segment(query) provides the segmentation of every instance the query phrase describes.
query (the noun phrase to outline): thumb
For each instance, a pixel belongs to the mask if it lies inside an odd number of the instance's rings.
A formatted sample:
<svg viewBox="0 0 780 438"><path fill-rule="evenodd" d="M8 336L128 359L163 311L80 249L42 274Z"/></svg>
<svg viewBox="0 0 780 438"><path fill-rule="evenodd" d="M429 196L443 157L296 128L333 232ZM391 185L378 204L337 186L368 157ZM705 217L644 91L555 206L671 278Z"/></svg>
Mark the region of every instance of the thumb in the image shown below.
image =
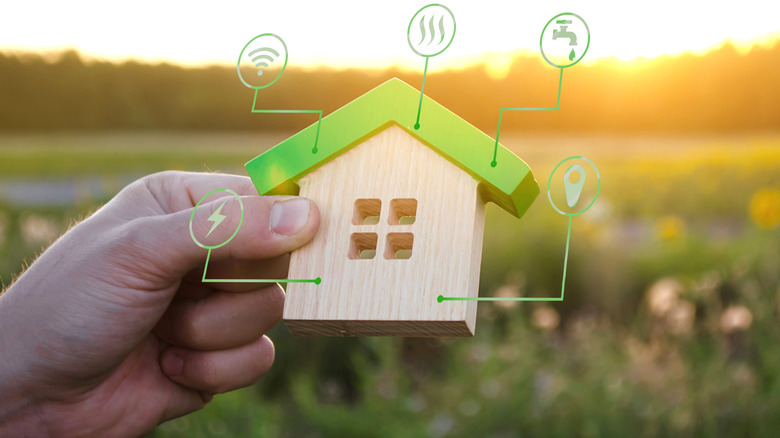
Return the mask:
<svg viewBox="0 0 780 438"><path fill-rule="evenodd" d="M146 230L138 235L149 264L157 269L170 280L177 280L189 271L204 263L210 251L210 260L216 261L229 258L242 259L267 259L287 253L304 245L315 236L320 220L319 210L311 200L299 197L279 196L235 196L227 195L175 213L142 219L136 226Z"/></svg>

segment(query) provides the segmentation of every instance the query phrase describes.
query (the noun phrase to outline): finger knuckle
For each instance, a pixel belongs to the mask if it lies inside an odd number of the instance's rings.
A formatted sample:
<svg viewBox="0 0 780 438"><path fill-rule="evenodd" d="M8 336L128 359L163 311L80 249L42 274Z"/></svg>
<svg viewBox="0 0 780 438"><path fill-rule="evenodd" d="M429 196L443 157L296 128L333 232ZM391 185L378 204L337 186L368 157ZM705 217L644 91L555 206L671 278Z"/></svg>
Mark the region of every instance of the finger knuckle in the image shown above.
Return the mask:
<svg viewBox="0 0 780 438"><path fill-rule="evenodd" d="M172 181L180 172L168 170L147 175L136 181L133 185L137 185L139 188L143 188L152 193L160 193L164 192L163 188L170 185Z"/></svg>
<svg viewBox="0 0 780 438"><path fill-rule="evenodd" d="M205 330L199 320L197 313L193 311L184 311L181 315L178 322L176 337L183 343L193 348L200 349L209 347L212 341L212 337L209 330Z"/></svg>
<svg viewBox="0 0 780 438"><path fill-rule="evenodd" d="M170 182L174 179L182 177L183 172L174 170L166 170L164 171L158 172L147 175L142 178L143 181L148 184L162 185L163 186Z"/></svg>
<svg viewBox="0 0 780 438"><path fill-rule="evenodd" d="M269 312L275 315L277 314L281 317L283 311L285 299L285 293L282 287L278 284L274 284L273 286L269 287L267 291L268 297L267 308Z"/></svg>
<svg viewBox="0 0 780 438"><path fill-rule="evenodd" d="M222 393L230 391L231 389L219 371L216 366L209 366L206 371L203 375L203 386L207 388L212 392L217 393Z"/></svg>

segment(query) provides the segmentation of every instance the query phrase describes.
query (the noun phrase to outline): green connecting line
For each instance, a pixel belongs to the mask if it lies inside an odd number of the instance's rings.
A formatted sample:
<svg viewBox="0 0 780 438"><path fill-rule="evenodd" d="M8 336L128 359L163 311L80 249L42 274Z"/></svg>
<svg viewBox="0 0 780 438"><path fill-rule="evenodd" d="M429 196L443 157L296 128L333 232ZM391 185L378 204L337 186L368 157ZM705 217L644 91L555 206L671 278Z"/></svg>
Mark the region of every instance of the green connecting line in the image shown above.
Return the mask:
<svg viewBox="0 0 780 438"><path fill-rule="evenodd" d="M291 114L318 114L318 119L316 132L315 137L314 146L312 149L312 153L315 154L318 152L318 141L323 111L321 110L261 110L255 109L256 105L257 97L259 89L256 89L253 101L251 113L268 113Z"/></svg>
<svg viewBox="0 0 780 438"><path fill-rule="evenodd" d="M424 71L420 96L418 107L418 111L415 126L414 124L414 129L420 129L420 122L421 106L424 94L426 76L427 72L429 57L425 57L425 64Z"/></svg>
<svg viewBox="0 0 780 438"><path fill-rule="evenodd" d="M555 107L504 107L500 108L497 132L496 137L493 158L491 162L491 167L497 167L497 152L503 111L556 111L559 109L560 103L562 80L563 68L560 68L559 85L557 101Z"/></svg>
<svg viewBox="0 0 780 438"><path fill-rule="evenodd" d="M476 297L447 297L440 295L437 298L437 302L450 301L519 301L552 302L564 301L565 284L568 260L572 222L573 216L569 216L569 220L566 243L562 282L561 289L561 293L560 297Z"/></svg>
<svg viewBox="0 0 780 438"><path fill-rule="evenodd" d="M202 280L203 283L313 283L318 285L322 282L320 277L313 279L207 279L206 276L211 253L211 248L208 252L204 268Z"/></svg>

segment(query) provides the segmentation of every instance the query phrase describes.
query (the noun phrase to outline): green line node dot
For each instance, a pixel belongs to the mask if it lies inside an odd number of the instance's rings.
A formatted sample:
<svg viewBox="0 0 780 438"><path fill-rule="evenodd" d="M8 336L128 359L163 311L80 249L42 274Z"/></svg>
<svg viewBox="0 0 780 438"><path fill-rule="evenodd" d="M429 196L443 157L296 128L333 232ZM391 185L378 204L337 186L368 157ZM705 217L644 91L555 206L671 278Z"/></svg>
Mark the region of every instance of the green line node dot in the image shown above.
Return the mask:
<svg viewBox="0 0 780 438"><path fill-rule="evenodd" d="M417 130L420 128L420 124L418 123L417 122L414 126L414 129Z"/></svg>
<svg viewBox="0 0 780 438"><path fill-rule="evenodd" d="M497 161L494 160L490 163L491 167L495 168L497 165Z"/></svg>
<svg viewBox="0 0 780 438"><path fill-rule="evenodd" d="M444 301L444 297L443 295L439 295L437 298L437 302L440 303Z"/></svg>
<svg viewBox="0 0 780 438"><path fill-rule="evenodd" d="M317 277L314 281L315 284L317 285L321 284L321 280L322 281L320 277Z"/></svg>

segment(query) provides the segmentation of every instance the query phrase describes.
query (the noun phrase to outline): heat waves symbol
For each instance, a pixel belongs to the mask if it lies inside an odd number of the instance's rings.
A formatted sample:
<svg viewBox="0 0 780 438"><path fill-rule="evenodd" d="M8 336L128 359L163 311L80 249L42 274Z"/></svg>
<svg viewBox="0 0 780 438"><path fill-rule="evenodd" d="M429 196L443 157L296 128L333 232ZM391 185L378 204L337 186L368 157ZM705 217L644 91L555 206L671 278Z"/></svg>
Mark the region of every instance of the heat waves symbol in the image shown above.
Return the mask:
<svg viewBox="0 0 780 438"><path fill-rule="evenodd" d="M264 47L253 50L247 54L247 55L258 69L257 74L258 76L262 76L263 72L262 68L269 67L280 55L278 51L272 48L268 47Z"/></svg>
<svg viewBox="0 0 780 438"><path fill-rule="evenodd" d="M436 30L434 26L436 15L430 17L426 24L426 17L422 16L419 25L421 33L421 38L417 45L421 46L428 36L430 36L430 38L426 45L432 44L436 38L437 34ZM444 40L447 34L445 29L444 18L443 16L438 19L438 29L440 36L439 40L436 44L441 44ZM427 30L425 29L427 24Z"/></svg>

